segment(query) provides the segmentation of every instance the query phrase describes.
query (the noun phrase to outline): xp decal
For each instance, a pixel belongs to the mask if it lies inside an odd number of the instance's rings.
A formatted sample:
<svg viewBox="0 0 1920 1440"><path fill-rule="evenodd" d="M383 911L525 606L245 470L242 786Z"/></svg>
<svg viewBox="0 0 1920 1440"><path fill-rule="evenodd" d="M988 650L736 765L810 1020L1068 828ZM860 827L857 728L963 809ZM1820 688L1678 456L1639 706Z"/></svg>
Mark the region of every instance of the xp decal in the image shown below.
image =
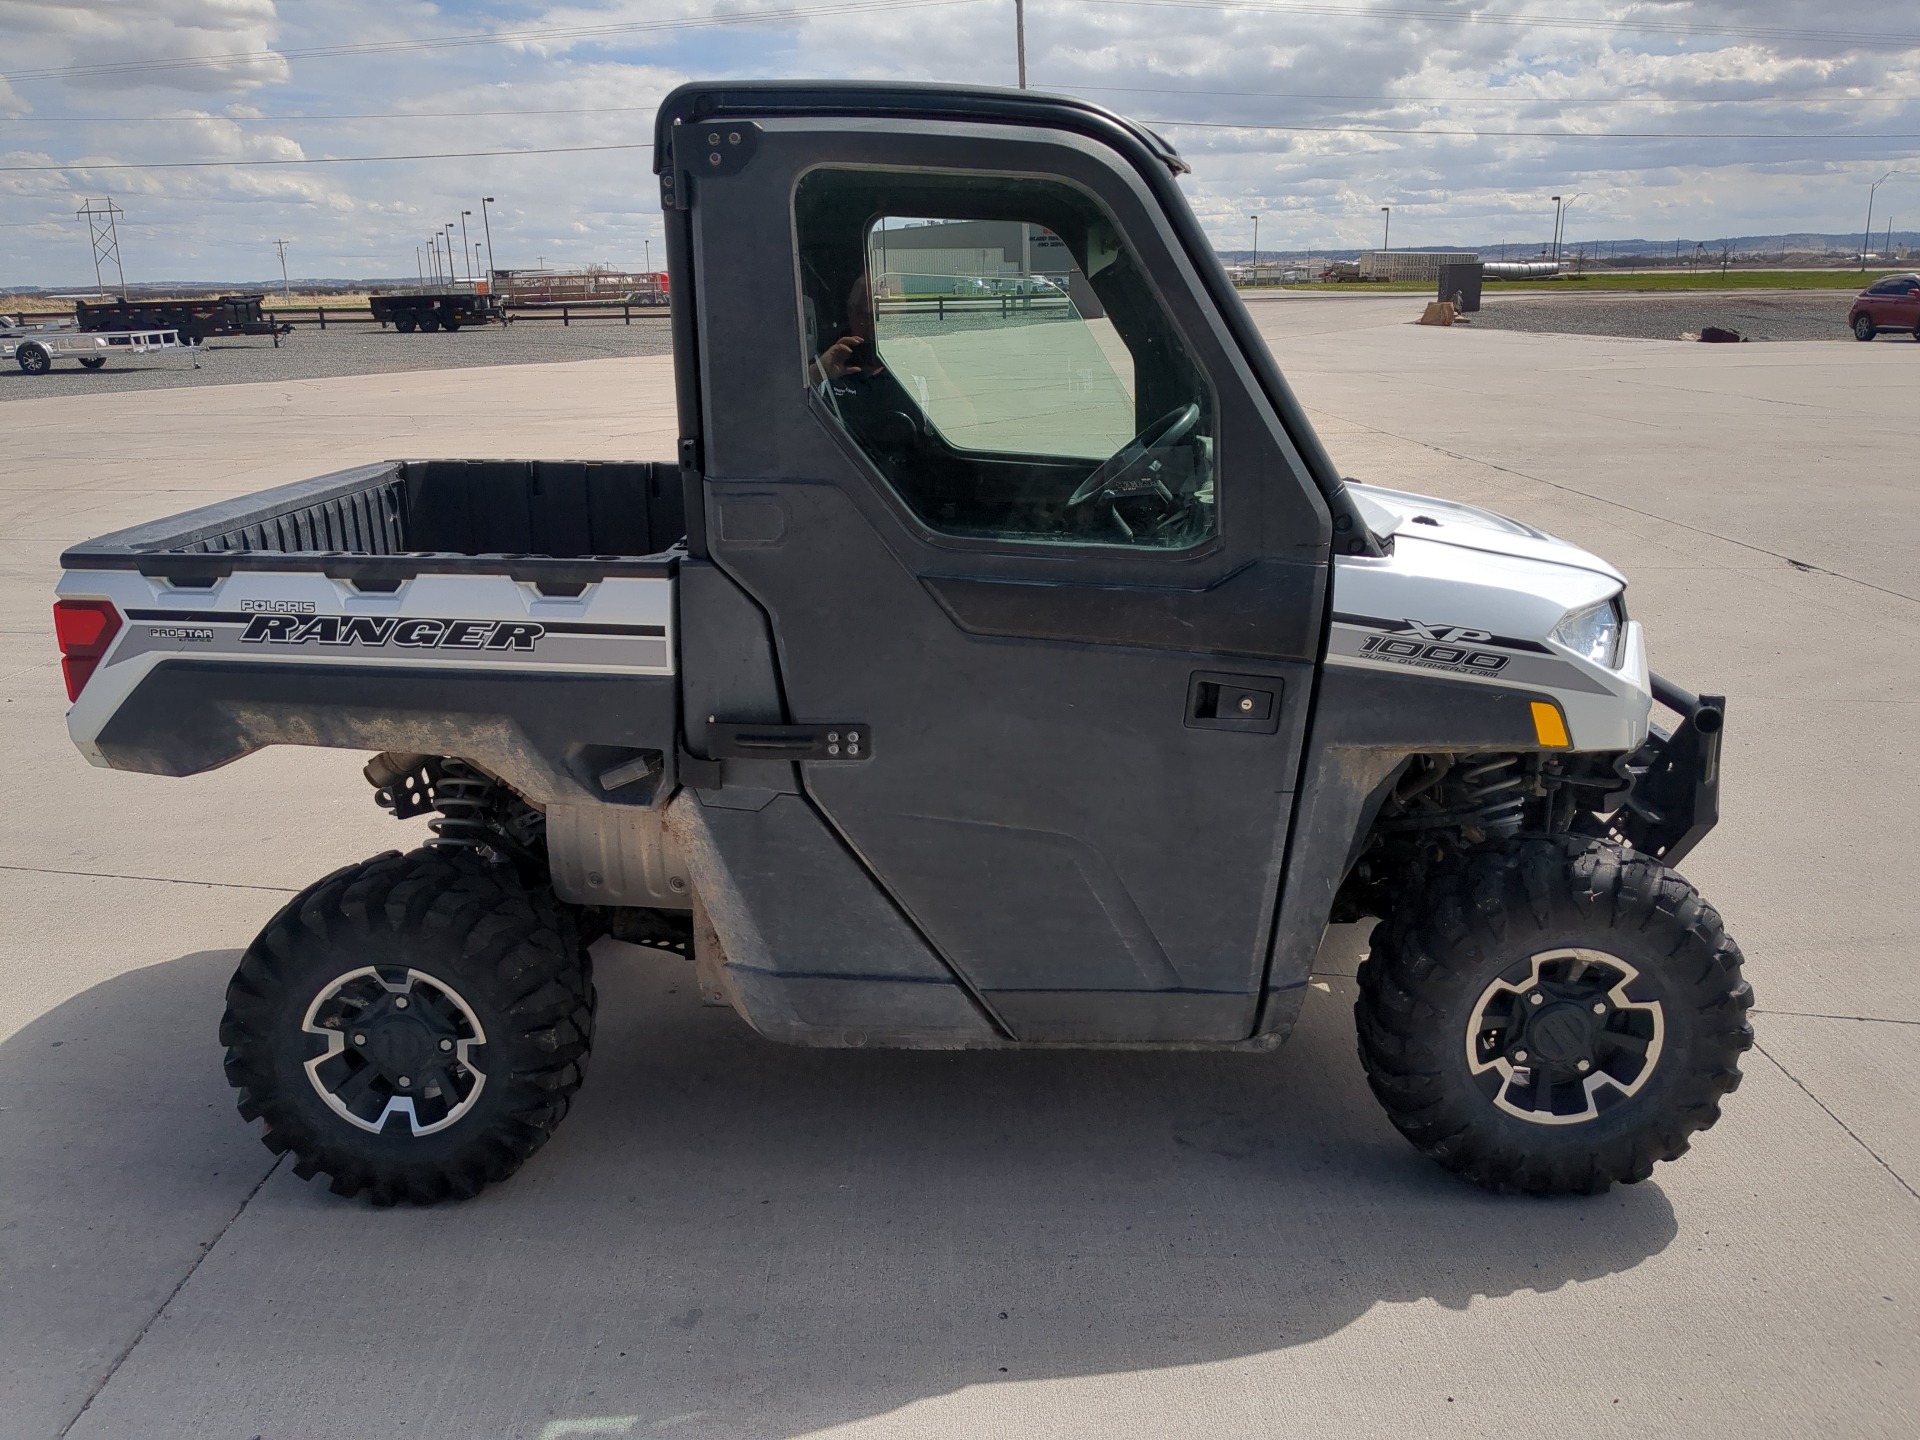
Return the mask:
<svg viewBox="0 0 1920 1440"><path fill-rule="evenodd" d="M1516 685L1535 685L1566 690L1605 693L1599 685L1537 641L1499 634L1486 629L1405 618L1391 618L1336 612L1327 650L1331 660L1377 662Z"/></svg>

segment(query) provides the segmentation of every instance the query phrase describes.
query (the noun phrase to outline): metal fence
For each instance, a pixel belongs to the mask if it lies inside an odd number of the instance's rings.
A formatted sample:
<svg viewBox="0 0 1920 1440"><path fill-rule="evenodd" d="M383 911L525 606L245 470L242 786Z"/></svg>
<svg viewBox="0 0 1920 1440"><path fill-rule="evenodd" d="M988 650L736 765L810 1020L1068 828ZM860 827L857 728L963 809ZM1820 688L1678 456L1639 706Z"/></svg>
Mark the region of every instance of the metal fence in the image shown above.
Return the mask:
<svg viewBox="0 0 1920 1440"><path fill-rule="evenodd" d="M643 322L668 318L669 308L665 302L587 301L546 304L529 304L507 307L503 310L508 323L557 322L567 327L577 323L619 323L631 325L637 317ZM278 307L264 310L266 318L296 327L329 328L380 325L366 305L322 305L302 307ZM70 311L16 312L23 324L72 323L75 313Z"/></svg>

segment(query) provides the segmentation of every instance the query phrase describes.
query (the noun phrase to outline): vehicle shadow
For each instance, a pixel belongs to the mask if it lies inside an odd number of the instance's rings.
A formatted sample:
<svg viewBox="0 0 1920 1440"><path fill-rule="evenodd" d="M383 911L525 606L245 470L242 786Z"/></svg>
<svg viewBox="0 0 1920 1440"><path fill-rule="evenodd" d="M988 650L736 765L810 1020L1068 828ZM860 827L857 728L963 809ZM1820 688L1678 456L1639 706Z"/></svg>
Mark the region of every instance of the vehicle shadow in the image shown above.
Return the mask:
<svg viewBox="0 0 1920 1440"><path fill-rule="evenodd" d="M424 1436L538 1436L550 1422L613 1417L635 1435L670 1420L675 1435L784 1436L883 1413L970 1386L1188 1365L1274 1351L1331 1335L1377 1306L1543 1292L1629 1269L1672 1242L1677 1222L1656 1182L1591 1200L1546 1202L1483 1195L1442 1173L1399 1140L1367 1092L1351 1043L1351 981L1335 974L1314 992L1294 1040L1277 1055L1146 1053L914 1053L794 1050L763 1042L727 1011L702 1007L685 961L603 941L599 1040L587 1089L558 1137L515 1178L465 1205L383 1211L335 1198L280 1166L224 1234L219 1204L181 1205L204 1194L237 1208L271 1159L218 1095L217 994L233 955L196 955L105 983L0 1044L0 1094L31 1078L55 1038L86 1030L87 1083L66 1088L60 1122L11 1129L0 1168L41 1176L11 1208L14 1253L31 1256L77 1218L46 1209L67 1194L92 1223L176 1256L178 1274L123 1297L129 1338L213 1236L220 1238L73 1434L306 1433L316 1386L324 1385L329 1429ZM235 1183L147 1185L136 1178L216 1171Z"/></svg>

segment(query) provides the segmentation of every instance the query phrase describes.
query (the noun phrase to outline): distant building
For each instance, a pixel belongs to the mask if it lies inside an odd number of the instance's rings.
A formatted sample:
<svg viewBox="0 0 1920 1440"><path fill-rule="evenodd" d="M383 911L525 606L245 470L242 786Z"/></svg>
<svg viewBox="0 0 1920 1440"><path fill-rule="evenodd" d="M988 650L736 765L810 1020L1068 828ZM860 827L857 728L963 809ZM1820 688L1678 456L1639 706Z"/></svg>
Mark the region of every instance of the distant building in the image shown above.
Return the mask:
<svg viewBox="0 0 1920 1440"><path fill-rule="evenodd" d="M1455 251L1451 252L1393 251L1368 252L1358 263L1359 280L1396 281L1438 281L1442 265L1477 263L1480 257L1476 252Z"/></svg>

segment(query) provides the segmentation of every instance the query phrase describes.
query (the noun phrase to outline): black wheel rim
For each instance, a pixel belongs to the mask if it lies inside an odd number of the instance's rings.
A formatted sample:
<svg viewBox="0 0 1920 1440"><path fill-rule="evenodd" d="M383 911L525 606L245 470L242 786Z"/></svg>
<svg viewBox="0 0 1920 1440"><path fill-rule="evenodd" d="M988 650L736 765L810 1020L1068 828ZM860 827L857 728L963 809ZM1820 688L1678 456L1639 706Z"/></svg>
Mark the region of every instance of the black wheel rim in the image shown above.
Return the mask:
<svg viewBox="0 0 1920 1440"><path fill-rule="evenodd" d="M1507 969L1486 987L1469 1016L1465 1039L1469 1071L1484 1095L1503 1113L1536 1125L1565 1125L1591 1122L1642 1090L1658 1066L1665 1042L1664 1011L1638 970L1617 956L1583 947L1543 951Z"/></svg>
<svg viewBox="0 0 1920 1440"><path fill-rule="evenodd" d="M485 1087L484 1056L486 1034L470 1005L446 982L410 968L365 966L345 973L322 988L309 1006L300 1029L320 1041L303 1066L317 1094L335 1114L361 1130L385 1134L396 1117L406 1121L405 1131L417 1139L449 1128L471 1111Z"/></svg>

